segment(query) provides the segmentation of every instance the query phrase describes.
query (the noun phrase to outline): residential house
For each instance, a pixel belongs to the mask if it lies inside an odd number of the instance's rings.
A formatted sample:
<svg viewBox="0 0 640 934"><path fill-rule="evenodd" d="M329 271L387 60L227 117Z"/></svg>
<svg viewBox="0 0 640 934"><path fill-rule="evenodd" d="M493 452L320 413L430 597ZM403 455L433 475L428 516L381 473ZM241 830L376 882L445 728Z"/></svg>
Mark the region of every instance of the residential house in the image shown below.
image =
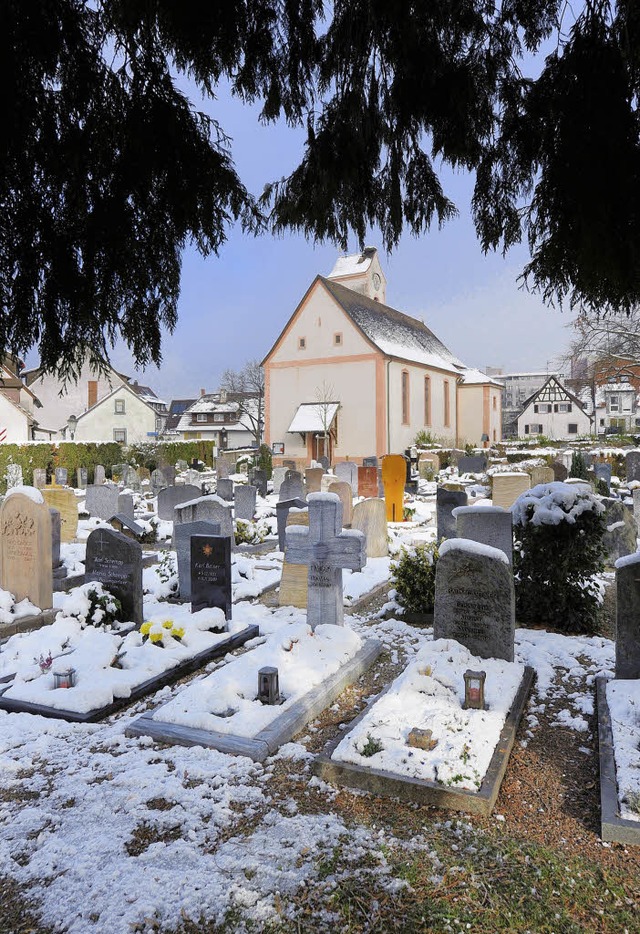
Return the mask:
<svg viewBox="0 0 640 934"><path fill-rule="evenodd" d="M53 432L40 424L41 416L39 410L36 418L36 410L42 409L38 397L21 381L19 374L21 362L7 353L0 364L0 443L22 443L32 440L49 440Z"/></svg>
<svg viewBox="0 0 640 934"><path fill-rule="evenodd" d="M503 373L490 368L486 369L503 388L502 395L502 433L505 438L518 437L518 420L528 399L545 384L551 374L555 376L560 381L564 383L564 376L560 373L550 374L546 371L540 371Z"/></svg>
<svg viewBox="0 0 640 934"><path fill-rule="evenodd" d="M500 389L495 381L467 368L422 322L386 305L386 280L375 248L368 248L359 254L339 258L328 277L316 276L262 363L265 371L265 441L272 446L275 464L291 458L307 462L325 455L333 462L404 451L422 429L452 444L467 441L480 445L484 436L500 441L501 411Z"/></svg>
<svg viewBox="0 0 640 934"><path fill-rule="evenodd" d="M259 400L250 393L237 393L222 390L214 393L204 393L183 412L174 431L184 440L212 440L220 449L231 449L257 446L254 428L258 415Z"/></svg>
<svg viewBox="0 0 640 934"><path fill-rule="evenodd" d="M139 387L135 384L123 383L75 418L70 418L67 425L62 430L63 436L78 441L103 442L118 442L124 444L138 443L156 439L161 431L164 420L164 404L146 387Z"/></svg>
<svg viewBox="0 0 640 934"><path fill-rule="evenodd" d="M543 435L555 440L569 440L592 433L592 420L581 401L562 384L556 376L550 376L541 387L525 401L522 412L518 418L518 437L523 438Z"/></svg>

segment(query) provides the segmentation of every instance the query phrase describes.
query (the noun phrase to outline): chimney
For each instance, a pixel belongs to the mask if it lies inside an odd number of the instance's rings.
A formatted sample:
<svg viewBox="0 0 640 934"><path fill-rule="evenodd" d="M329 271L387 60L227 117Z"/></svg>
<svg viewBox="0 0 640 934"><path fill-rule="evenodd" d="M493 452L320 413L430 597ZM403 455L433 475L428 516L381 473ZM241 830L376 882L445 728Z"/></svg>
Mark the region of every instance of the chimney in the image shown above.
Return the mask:
<svg viewBox="0 0 640 934"><path fill-rule="evenodd" d="M203 388L201 388L200 391L200 396L203 397L206 395L206 390Z"/></svg>

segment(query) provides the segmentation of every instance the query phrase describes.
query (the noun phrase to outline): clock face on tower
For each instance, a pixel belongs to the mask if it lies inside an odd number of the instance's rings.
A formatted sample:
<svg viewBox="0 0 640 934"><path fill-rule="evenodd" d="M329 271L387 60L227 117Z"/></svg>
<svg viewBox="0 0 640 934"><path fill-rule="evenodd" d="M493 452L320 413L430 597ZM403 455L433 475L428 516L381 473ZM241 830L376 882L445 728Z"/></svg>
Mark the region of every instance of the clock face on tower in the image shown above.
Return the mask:
<svg viewBox="0 0 640 934"><path fill-rule="evenodd" d="M380 287L381 283L381 279L380 275L376 272L375 274L374 272L372 279L374 287L377 291Z"/></svg>

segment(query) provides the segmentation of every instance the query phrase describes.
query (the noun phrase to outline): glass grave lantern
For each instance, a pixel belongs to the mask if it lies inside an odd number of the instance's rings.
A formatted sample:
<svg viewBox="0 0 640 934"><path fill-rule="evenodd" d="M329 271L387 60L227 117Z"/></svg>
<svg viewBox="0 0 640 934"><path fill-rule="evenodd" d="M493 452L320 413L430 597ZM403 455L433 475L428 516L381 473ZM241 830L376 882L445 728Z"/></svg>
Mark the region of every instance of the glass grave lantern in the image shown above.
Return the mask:
<svg viewBox="0 0 640 934"><path fill-rule="evenodd" d="M54 689L63 688L70 688L76 685L76 672L74 668L70 667L71 668L53 672Z"/></svg>
<svg viewBox="0 0 640 934"><path fill-rule="evenodd" d="M278 668L274 667L262 667L258 673L258 698L263 704L272 705L280 704Z"/></svg>
<svg viewBox="0 0 640 934"><path fill-rule="evenodd" d="M485 709L485 704L484 691L486 675L486 671L474 671L469 669L464 672L465 694L464 709Z"/></svg>

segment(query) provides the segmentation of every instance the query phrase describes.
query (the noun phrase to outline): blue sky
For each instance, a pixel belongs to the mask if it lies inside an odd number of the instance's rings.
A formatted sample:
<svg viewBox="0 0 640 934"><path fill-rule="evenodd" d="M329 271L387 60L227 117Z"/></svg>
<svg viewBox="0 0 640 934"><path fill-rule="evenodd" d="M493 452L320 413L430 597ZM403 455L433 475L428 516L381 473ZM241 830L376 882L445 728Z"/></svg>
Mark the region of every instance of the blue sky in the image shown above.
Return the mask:
<svg viewBox="0 0 640 934"><path fill-rule="evenodd" d="M406 234L395 252L389 256L382 252L381 260L387 276L387 302L393 307L422 319L452 351L470 366L502 365L508 371L546 368L570 340L569 313L545 308L541 300L518 288L517 279L528 256L524 248L512 251L505 260L499 255L484 256L476 239L469 211L472 181L466 174L446 172L445 190L457 205L461 215L439 231L436 227L419 239ZM315 246L298 235L250 237L237 228L232 230L218 257L203 258L190 248L184 255L178 327L165 341L162 367L136 373L125 347L117 347L111 360L120 370L152 386L164 399L196 396L201 388L213 391L226 367L240 368L247 360L264 357L316 274L329 274L339 250L331 245ZM254 194L260 194L264 183L287 174L297 163L302 151L303 135L282 125L264 127L259 124L256 111L223 94L215 101L199 105L217 119L232 140L232 153L241 178ZM381 239L373 230L367 241L382 250ZM358 248L354 239L350 253Z"/></svg>

